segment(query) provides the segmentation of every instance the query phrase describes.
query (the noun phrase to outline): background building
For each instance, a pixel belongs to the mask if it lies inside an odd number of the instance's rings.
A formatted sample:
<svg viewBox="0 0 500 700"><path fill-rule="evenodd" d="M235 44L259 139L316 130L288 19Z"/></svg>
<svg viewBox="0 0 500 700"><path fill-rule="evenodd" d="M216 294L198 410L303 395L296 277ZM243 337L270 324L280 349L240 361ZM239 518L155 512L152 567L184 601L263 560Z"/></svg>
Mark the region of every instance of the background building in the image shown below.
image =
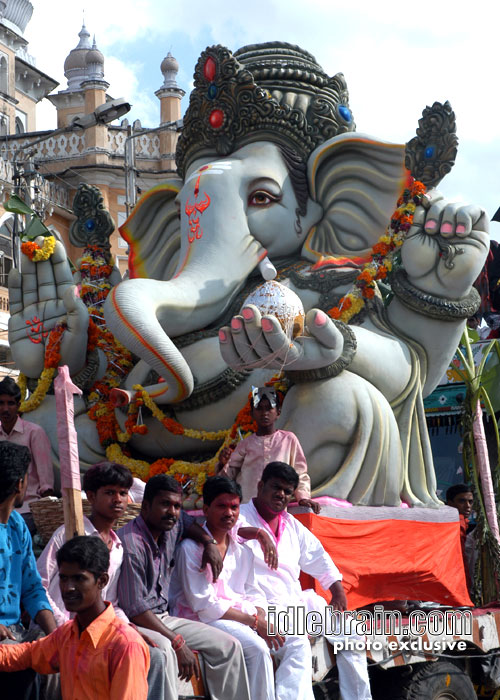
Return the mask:
<svg viewBox="0 0 500 700"><path fill-rule="evenodd" d="M138 121L131 126L126 119L119 124L97 124L83 130L74 123L112 100L104 70L105 59L85 26L81 28L77 45L69 53L63 65L67 86L54 93L59 84L36 67L35 59L28 54L28 43L22 36L34 10L30 0L0 0L0 221L0 376L13 370L7 339L8 303L7 276L15 258L12 246L14 228L23 226L12 214L5 211L2 205L14 191L31 204L47 225L64 243L71 259L76 262L81 251L69 244L68 233L73 217L71 206L75 191L80 183L95 185L101 190L105 205L117 226L123 223L139 194L175 172L174 157L177 135L174 123L181 118L181 102L184 92L176 83L179 66L170 52L159 66L164 82L155 93L161 104L159 126L154 129L143 129ZM56 107L57 121L53 131L36 132L36 105L46 97ZM115 230L111 240L112 250L123 275L127 267L127 244Z"/></svg>

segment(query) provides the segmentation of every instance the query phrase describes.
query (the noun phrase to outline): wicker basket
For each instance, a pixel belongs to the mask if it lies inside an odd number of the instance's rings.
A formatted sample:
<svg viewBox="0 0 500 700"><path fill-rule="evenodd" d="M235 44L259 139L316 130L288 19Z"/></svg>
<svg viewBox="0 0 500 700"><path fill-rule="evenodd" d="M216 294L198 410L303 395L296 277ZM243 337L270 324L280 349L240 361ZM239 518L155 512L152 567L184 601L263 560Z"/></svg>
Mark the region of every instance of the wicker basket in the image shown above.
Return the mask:
<svg viewBox="0 0 500 700"><path fill-rule="evenodd" d="M43 541L45 546L55 530L64 523L63 500L52 497L47 497L30 502L30 507L35 523L37 530ZM140 514L141 503L129 503L125 512L121 518L119 518L114 527L115 530L119 528ZM91 505L87 499L82 499L82 506L84 515L88 517L91 512Z"/></svg>

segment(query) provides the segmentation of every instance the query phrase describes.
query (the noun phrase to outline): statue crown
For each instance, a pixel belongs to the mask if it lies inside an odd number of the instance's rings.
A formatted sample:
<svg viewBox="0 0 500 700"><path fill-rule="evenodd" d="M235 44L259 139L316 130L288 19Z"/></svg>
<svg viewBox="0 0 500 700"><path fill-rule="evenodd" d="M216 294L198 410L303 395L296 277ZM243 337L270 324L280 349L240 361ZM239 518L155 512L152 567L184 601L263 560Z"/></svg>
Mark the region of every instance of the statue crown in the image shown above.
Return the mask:
<svg viewBox="0 0 500 700"><path fill-rule="evenodd" d="M225 156L249 142L268 140L290 147L305 158L322 142L340 133L356 130L348 102L348 91L344 76L340 73L330 78L321 68L313 56L296 46L280 42L244 46L233 55L228 49L220 45L209 47L201 54L194 71L194 85L176 152L177 167L182 178L190 163L197 158L208 156Z"/></svg>

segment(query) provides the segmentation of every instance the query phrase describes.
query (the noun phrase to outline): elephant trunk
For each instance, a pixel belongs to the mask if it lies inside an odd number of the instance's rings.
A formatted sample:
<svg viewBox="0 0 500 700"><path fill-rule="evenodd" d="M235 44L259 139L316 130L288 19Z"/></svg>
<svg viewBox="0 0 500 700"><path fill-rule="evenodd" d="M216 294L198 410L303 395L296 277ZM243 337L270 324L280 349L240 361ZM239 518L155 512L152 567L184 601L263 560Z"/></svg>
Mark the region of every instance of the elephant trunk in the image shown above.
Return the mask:
<svg viewBox="0 0 500 700"><path fill-rule="evenodd" d="M180 402L192 393L194 383L192 373L186 361L172 341L174 337L205 327L221 316L248 275L265 257L267 252L250 233L247 225L244 203L239 199L223 197L222 202L233 202L232 211L228 211L228 206L217 201L215 187L211 187L210 195L196 187L189 195L181 193L181 223L182 233L179 265L174 279L163 281L137 278L123 281L110 292L104 308L106 323L117 339L143 360L163 378L163 382L147 388L151 396L161 403ZM239 208L233 205L239 201ZM199 203L198 209L192 208Z"/></svg>

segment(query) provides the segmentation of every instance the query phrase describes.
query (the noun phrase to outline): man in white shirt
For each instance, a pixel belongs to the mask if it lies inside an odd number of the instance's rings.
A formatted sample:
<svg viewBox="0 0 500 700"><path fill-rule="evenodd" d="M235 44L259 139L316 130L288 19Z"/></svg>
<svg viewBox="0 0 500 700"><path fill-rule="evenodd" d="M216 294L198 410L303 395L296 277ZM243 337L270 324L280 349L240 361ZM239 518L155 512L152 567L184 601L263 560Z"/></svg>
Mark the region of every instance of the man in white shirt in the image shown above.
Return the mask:
<svg viewBox="0 0 500 700"><path fill-rule="evenodd" d="M278 568L273 570L268 567L253 541L246 542L245 547L251 548L254 555L254 577L258 588L276 613L294 607L298 614L316 611L327 624L323 631L328 641L342 642L341 630L328 629L328 614L326 610L326 601L312 590L302 590L298 579L301 570L317 579L323 588L331 593L330 605L334 610L343 611L347 610L347 601L342 584L342 576L318 539L295 518L285 511L298 484L298 476L293 468L282 462L271 462L265 468L258 486L258 496L240 508L240 526L252 526L264 529L275 540L278 556ZM371 696L365 652L347 649L337 652L337 662L341 695L348 700L371 700ZM360 637L351 634L350 641L359 641Z"/></svg>
<svg viewBox="0 0 500 700"><path fill-rule="evenodd" d="M242 646L249 679L250 695L254 700L269 700L291 698L295 700L312 700L311 665L311 650L307 636L288 636L284 638L277 634L269 635L264 609L268 604L256 588L253 580L254 558L252 551L237 542L237 523L241 499L241 486L221 474L206 480L203 490L205 523L205 530L212 536L223 559L223 569L215 582L210 571L201 571L203 546L191 540L184 540L177 551L175 567L170 588L170 598L175 601L175 615L202 622L219 628L237 638ZM280 663L274 680L270 649ZM261 551L261 544L256 540Z"/></svg>

